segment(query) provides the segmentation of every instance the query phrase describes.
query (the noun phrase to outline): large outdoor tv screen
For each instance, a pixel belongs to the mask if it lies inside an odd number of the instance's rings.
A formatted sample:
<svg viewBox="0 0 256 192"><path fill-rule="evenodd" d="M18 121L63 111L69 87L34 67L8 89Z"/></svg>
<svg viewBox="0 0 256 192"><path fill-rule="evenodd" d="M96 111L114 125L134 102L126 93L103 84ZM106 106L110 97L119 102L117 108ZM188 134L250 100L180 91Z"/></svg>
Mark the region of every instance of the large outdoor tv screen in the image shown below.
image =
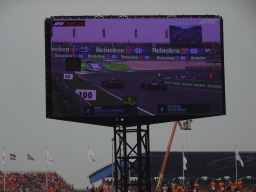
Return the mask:
<svg viewBox="0 0 256 192"><path fill-rule="evenodd" d="M47 117L59 119L79 118L85 121L95 118L107 117L111 118L122 117L149 119L153 122L159 118L166 119L162 121L202 117L216 116L225 114L223 39L222 21L221 17L213 16L204 17L200 16L188 17L184 16L160 18L154 17L111 17L106 16L102 17L52 17L46 20L46 42L50 43L46 46L47 63L46 67L47 73L47 102L50 107ZM47 40L49 31L49 41Z"/></svg>

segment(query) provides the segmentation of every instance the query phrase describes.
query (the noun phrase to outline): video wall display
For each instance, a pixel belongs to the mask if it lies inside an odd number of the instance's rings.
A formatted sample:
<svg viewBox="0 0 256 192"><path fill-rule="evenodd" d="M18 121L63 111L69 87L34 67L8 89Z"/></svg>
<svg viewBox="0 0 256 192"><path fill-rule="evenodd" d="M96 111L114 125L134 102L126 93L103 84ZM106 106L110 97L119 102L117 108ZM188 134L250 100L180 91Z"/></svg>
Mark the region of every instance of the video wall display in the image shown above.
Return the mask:
<svg viewBox="0 0 256 192"><path fill-rule="evenodd" d="M149 16L144 18L137 16L124 17L112 16L94 17L52 17L45 20L46 42L46 64L47 113L47 118L70 120L74 118L81 119L85 122L90 119L97 119L121 117L129 117L131 121L141 119L146 122L148 118L153 122L163 122L182 119L225 115L224 55L223 50L223 22L220 16L193 16L193 18L184 16L166 17Z"/></svg>

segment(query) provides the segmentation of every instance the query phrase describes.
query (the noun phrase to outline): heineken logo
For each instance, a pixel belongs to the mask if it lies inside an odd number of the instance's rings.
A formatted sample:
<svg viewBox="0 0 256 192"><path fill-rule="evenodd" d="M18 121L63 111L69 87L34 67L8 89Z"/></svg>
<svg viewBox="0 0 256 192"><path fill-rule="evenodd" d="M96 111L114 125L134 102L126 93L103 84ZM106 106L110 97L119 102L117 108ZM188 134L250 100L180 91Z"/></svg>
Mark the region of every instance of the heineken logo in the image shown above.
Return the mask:
<svg viewBox="0 0 256 192"><path fill-rule="evenodd" d="M104 48L100 47L96 47L96 53L125 53L125 49L120 49L112 47L114 48L108 48L102 47Z"/></svg>
<svg viewBox="0 0 256 192"><path fill-rule="evenodd" d="M71 47L62 47L58 46L60 47L54 47L52 48L52 52L71 52Z"/></svg>
<svg viewBox="0 0 256 192"><path fill-rule="evenodd" d="M88 54L88 58L105 58L105 55L94 55Z"/></svg>
<svg viewBox="0 0 256 192"><path fill-rule="evenodd" d="M152 48L152 53L181 53L180 49L166 48Z"/></svg>
<svg viewBox="0 0 256 192"><path fill-rule="evenodd" d="M202 56L200 57L191 56L191 59L194 60L205 60L205 57Z"/></svg>
<svg viewBox="0 0 256 192"><path fill-rule="evenodd" d="M192 86L192 83L182 83L182 85L187 86Z"/></svg>
<svg viewBox="0 0 256 192"><path fill-rule="evenodd" d="M176 58L177 57L171 57L165 56L167 57L163 56L157 56L157 60L175 60ZM177 59L178 59L179 58L177 58Z"/></svg>
<svg viewBox="0 0 256 192"><path fill-rule="evenodd" d="M55 52L54 57L72 57L72 55L70 54L60 54L56 53Z"/></svg>
<svg viewBox="0 0 256 192"><path fill-rule="evenodd" d="M193 84L194 87L205 87L205 84Z"/></svg>
<svg viewBox="0 0 256 192"><path fill-rule="evenodd" d="M126 55L121 55L121 59L139 59L139 57L138 56L128 55L130 56Z"/></svg>
<svg viewBox="0 0 256 192"><path fill-rule="evenodd" d="M222 85L207 85L208 88L216 88L221 89L222 87Z"/></svg>

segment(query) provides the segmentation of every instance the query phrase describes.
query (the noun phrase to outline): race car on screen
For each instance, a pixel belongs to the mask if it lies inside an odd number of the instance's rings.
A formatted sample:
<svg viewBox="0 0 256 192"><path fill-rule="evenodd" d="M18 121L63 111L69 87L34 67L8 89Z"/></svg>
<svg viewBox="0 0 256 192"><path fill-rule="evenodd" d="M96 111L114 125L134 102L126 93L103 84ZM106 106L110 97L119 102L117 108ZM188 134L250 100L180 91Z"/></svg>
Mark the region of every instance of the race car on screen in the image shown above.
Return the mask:
<svg viewBox="0 0 256 192"><path fill-rule="evenodd" d="M113 78L111 79L102 81L102 87L109 88L117 88L121 89L124 88L124 82L123 82L120 80L118 80Z"/></svg>
<svg viewBox="0 0 256 192"><path fill-rule="evenodd" d="M164 84L164 81L156 80L146 79L148 80L143 80L141 83L141 89L156 90L167 90L167 86L168 85Z"/></svg>

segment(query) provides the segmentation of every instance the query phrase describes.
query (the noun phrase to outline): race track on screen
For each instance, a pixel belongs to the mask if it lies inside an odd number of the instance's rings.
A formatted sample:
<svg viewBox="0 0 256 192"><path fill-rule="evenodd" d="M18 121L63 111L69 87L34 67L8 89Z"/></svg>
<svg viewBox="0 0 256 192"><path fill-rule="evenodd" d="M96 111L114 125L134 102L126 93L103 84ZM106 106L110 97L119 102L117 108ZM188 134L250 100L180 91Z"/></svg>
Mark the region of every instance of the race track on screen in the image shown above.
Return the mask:
<svg viewBox="0 0 256 192"><path fill-rule="evenodd" d="M124 96L137 96L137 106L142 109L148 112L149 115L157 115L157 105L160 104L209 104L210 106L211 115L218 115L223 114L222 99L222 92L218 91L203 90L188 88L168 86L167 91L159 90L153 90L141 89L141 81L158 75L159 70L150 70L128 71L113 71L106 73L96 71L84 74L83 73L69 72L65 72L65 65L64 58L53 58L52 63L52 72L63 73L71 73L89 81L90 82L97 85L97 86L102 87L102 80L108 80L111 78L117 79L121 79L124 83L124 89L101 88L121 99ZM160 75L167 75L171 72L167 70L162 70Z"/></svg>

